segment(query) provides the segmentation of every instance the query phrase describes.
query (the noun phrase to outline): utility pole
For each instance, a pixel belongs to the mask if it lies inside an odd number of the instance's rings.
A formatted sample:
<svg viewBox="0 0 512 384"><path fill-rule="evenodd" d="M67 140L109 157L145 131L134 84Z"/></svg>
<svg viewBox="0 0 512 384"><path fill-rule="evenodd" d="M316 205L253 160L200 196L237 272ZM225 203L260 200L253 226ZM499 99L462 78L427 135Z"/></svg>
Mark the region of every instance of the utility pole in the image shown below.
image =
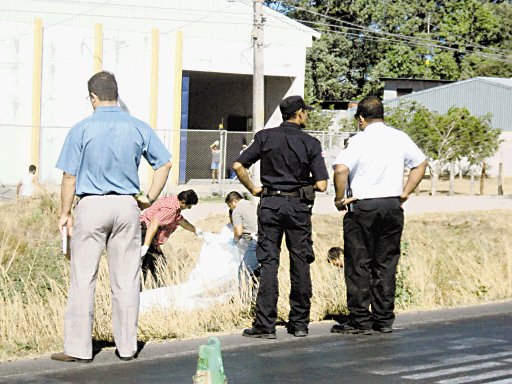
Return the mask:
<svg viewBox="0 0 512 384"><path fill-rule="evenodd" d="M264 128L264 57L263 53L264 37L264 31L263 27L265 22L263 0L253 0L253 29L252 33L253 51L253 118L252 120L253 126L252 130L254 135ZM259 183L260 176L259 165L254 166L253 179L256 183Z"/></svg>

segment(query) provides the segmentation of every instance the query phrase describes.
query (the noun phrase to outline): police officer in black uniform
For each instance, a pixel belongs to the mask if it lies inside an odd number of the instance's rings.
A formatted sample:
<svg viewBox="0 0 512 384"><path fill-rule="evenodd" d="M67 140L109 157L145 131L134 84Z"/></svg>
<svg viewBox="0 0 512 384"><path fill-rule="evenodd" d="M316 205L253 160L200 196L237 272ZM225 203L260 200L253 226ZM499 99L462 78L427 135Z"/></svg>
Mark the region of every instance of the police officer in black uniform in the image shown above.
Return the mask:
<svg viewBox="0 0 512 384"><path fill-rule="evenodd" d="M310 265L314 260L311 235L311 212L315 191L326 191L328 175L319 140L302 131L308 120L307 111L311 109L300 96L290 96L281 101L280 108L284 122L279 127L262 130L256 134L252 143L239 157L233 166L241 183L255 196L261 196L258 212L258 236L257 257L261 265L260 283L256 301L256 317L253 328L243 330L243 336L258 338L276 339L275 324L277 317L278 285L278 270L282 239L284 234L290 257L290 270L291 284L288 332L302 338L307 335L308 329L312 289L310 273ZM248 174L247 169L261 159L261 177L262 187L255 186Z"/></svg>

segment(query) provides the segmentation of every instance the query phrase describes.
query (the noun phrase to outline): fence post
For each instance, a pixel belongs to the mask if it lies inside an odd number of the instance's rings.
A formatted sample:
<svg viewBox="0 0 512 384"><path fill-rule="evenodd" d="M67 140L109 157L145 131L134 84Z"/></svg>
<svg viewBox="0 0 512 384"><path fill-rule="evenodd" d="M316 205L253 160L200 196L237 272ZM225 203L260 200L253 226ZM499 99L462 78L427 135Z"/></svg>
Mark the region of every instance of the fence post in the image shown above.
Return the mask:
<svg viewBox="0 0 512 384"><path fill-rule="evenodd" d="M41 140L41 104L42 82L42 71L43 49L43 27L41 18L36 18L34 24L34 40L32 90L32 125L31 148L31 163L35 165L39 168L39 174L41 174L40 164Z"/></svg>
<svg viewBox="0 0 512 384"><path fill-rule="evenodd" d="M500 162L499 164L498 181L498 189L497 194L500 196L502 196L504 192L503 191L503 163Z"/></svg>
<svg viewBox="0 0 512 384"><path fill-rule="evenodd" d="M221 128L220 133L220 146L221 154L220 158L218 174L219 188L219 196L223 196L224 189L225 173L226 156L227 148L227 131Z"/></svg>

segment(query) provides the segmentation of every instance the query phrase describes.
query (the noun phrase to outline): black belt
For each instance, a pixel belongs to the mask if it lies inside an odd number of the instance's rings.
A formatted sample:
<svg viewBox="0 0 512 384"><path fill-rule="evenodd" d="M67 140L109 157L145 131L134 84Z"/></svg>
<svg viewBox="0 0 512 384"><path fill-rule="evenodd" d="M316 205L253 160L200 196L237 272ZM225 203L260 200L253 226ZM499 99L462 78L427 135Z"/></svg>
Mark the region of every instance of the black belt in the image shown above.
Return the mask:
<svg viewBox="0 0 512 384"><path fill-rule="evenodd" d="M263 188L262 195L263 197L268 196L283 196L300 197L300 190L290 191L274 190L266 188Z"/></svg>
<svg viewBox="0 0 512 384"><path fill-rule="evenodd" d="M397 199L401 198L398 196L392 196L388 197L384 197L374 198L358 199L353 202L355 203L359 201L361 202L364 201L369 201L367 202L373 201L390 200Z"/></svg>
<svg viewBox="0 0 512 384"><path fill-rule="evenodd" d="M108 192L104 194L86 194L76 195L81 199L90 196L109 196L113 195L118 196L136 196L133 194L123 194L115 192Z"/></svg>

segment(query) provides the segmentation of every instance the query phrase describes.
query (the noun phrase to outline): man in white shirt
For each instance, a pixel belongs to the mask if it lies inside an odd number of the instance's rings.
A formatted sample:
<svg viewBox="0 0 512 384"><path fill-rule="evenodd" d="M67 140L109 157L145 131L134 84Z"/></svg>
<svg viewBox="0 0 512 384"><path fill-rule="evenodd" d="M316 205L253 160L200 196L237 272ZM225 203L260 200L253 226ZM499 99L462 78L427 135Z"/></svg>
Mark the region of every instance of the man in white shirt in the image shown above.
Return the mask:
<svg viewBox="0 0 512 384"><path fill-rule="evenodd" d="M29 172L21 178L17 185L16 192L16 197L22 196L27 197L33 196L37 189L41 189L41 186L36 175L35 174L36 170L36 166L32 164L29 167Z"/></svg>
<svg viewBox="0 0 512 384"><path fill-rule="evenodd" d="M400 243L404 222L402 205L423 178L428 163L424 154L405 133L385 125L383 104L378 97L370 96L359 102L355 118L357 119L360 132L350 139L347 148L340 152L334 163L335 205L338 210L348 210L343 219L345 280L347 289L347 306L349 310L348 322L344 324L337 324L332 327L331 332L338 333L354 333L371 334L372 330L387 333L391 332L394 319L395 275L400 253ZM403 186L404 167L411 168L405 186Z"/></svg>

